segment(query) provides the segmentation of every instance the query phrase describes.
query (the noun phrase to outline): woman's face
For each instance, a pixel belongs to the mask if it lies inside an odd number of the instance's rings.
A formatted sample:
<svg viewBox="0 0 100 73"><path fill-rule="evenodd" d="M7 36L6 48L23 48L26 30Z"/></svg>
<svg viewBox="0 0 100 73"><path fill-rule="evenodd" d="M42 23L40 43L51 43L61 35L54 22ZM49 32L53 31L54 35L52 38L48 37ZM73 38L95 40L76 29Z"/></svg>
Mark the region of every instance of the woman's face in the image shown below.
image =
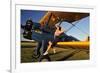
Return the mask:
<svg viewBox="0 0 100 73"><path fill-rule="evenodd" d="M61 30L61 27L60 26L56 26L57 30Z"/></svg>

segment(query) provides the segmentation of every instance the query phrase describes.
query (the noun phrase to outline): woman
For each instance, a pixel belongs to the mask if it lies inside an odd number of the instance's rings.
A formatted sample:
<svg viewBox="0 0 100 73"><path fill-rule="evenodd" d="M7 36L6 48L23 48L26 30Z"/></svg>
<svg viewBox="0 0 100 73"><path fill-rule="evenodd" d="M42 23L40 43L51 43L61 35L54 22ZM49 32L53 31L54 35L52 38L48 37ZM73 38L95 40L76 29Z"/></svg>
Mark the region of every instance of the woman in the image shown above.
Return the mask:
<svg viewBox="0 0 100 73"><path fill-rule="evenodd" d="M60 35L65 31L58 25L56 25L56 29L54 33L54 39L53 40L48 42L49 45L48 46L46 52L42 55L47 55L49 50L51 49L49 48L53 48L53 51L55 53L56 53L55 49L53 47L57 44L58 41L59 43L59 39Z"/></svg>

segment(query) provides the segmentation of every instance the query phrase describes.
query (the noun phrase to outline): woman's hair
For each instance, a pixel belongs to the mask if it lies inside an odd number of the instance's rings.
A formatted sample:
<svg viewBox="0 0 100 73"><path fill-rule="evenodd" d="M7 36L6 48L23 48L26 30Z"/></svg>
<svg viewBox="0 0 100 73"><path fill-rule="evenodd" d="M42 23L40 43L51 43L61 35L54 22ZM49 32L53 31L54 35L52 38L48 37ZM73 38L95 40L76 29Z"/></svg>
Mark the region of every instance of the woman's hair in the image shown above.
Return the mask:
<svg viewBox="0 0 100 73"><path fill-rule="evenodd" d="M55 25L56 29L59 28L59 30L61 30L61 26L59 25Z"/></svg>
<svg viewBox="0 0 100 73"><path fill-rule="evenodd" d="M61 29L60 25L59 27L58 25L59 29L60 31Z"/></svg>

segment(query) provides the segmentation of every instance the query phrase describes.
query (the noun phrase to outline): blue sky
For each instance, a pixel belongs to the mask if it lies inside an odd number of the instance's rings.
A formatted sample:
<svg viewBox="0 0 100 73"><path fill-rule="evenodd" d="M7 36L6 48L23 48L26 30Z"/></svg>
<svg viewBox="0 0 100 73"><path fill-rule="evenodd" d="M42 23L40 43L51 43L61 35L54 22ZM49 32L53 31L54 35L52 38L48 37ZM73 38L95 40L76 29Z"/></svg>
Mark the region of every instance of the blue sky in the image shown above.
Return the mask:
<svg viewBox="0 0 100 73"><path fill-rule="evenodd" d="M86 39L87 36L89 36L89 24L90 24L89 21L90 20L89 17L84 18L80 20L72 23L75 24L75 27L74 27L67 32L65 32L66 34L73 36L79 39L79 40L83 40ZM27 19L31 18L34 22L39 22L41 18L45 15L46 11L36 11L36 10L34 11L34 10L21 10L21 24L24 25ZM71 27L73 26L69 23L68 22L63 22L61 25L62 27L65 30L69 29ZM76 28L79 28L79 29ZM76 23L76 24L75 23ZM79 30L80 29L80 30Z"/></svg>
<svg viewBox="0 0 100 73"><path fill-rule="evenodd" d="M46 12L47 11L43 12L45 11L38 11L34 10L36 11L30 10L21 10L21 24L24 25L25 25L26 20L30 18L35 22L39 22L39 20L43 17Z"/></svg>
<svg viewBox="0 0 100 73"><path fill-rule="evenodd" d="M63 29L67 31L68 32L64 32L68 35L70 35L75 37L79 39L80 40L85 40L89 35L89 29L90 31L89 27L89 23L90 25L89 21L89 17L85 17L87 18L84 18L78 21L72 23L76 25L72 27L72 25L71 24L67 22L63 22L61 25ZM67 30L71 27L73 28L68 31Z"/></svg>

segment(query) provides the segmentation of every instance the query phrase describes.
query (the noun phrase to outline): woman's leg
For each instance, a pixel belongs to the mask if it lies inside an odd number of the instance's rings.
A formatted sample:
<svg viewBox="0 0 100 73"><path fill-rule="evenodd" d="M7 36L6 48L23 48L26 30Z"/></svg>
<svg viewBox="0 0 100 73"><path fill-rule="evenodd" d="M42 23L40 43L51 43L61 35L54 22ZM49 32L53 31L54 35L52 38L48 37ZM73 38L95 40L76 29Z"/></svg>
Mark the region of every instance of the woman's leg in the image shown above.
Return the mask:
<svg viewBox="0 0 100 73"><path fill-rule="evenodd" d="M47 49L43 55L47 55L49 50L50 50L52 43L51 41L47 42L49 43L47 47Z"/></svg>
<svg viewBox="0 0 100 73"><path fill-rule="evenodd" d="M35 49L35 55L39 55L40 54L40 50L42 45L42 42L38 42L38 43Z"/></svg>
<svg viewBox="0 0 100 73"><path fill-rule="evenodd" d="M41 55L42 55L46 52L48 45L48 41L46 40L42 40L42 44L41 51Z"/></svg>
<svg viewBox="0 0 100 73"><path fill-rule="evenodd" d="M44 55L46 56L42 55L46 52L48 45L48 41L47 40L43 40L42 43L41 51L41 55L39 59L39 62L43 60L41 59L48 59L48 61L52 61L51 60L50 58L49 55Z"/></svg>

